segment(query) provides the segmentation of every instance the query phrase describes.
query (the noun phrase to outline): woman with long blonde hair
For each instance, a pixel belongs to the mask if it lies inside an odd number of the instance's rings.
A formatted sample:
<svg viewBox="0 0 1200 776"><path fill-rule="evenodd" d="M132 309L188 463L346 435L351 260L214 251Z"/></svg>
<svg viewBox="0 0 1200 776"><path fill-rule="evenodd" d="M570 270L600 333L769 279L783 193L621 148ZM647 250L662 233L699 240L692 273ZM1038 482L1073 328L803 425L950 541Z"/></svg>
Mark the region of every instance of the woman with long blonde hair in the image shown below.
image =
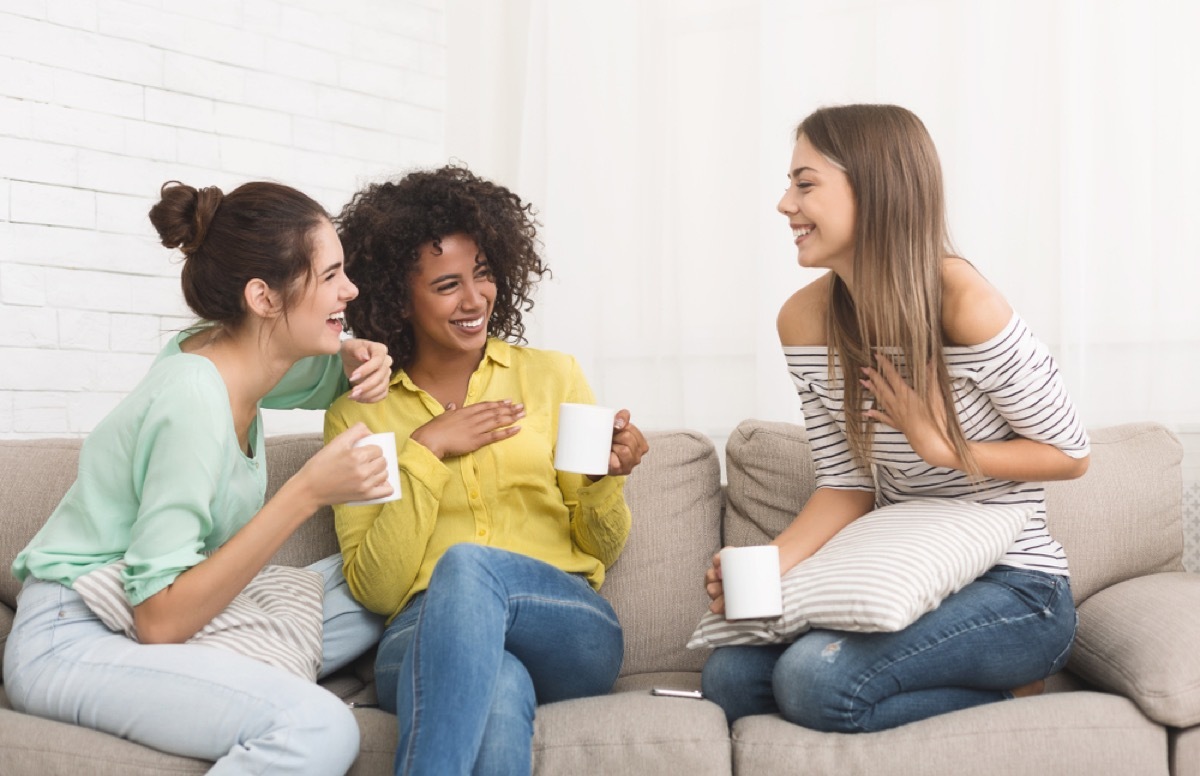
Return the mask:
<svg viewBox="0 0 1200 776"><path fill-rule="evenodd" d="M922 122L907 109L889 105L851 105L819 109L797 126L788 187L777 208L789 220L801 266L829 271L785 301L777 320L780 341L800 396L816 469L817 488L791 524L777 538L782 574L812 555L848 524L874 509L919 497L1031 506L1031 518L996 565L911 625L896 633L807 632L790 644L716 649L703 670L704 692L724 708L730 722L747 714L771 713L816 730L848 732L883 730L930 716L1041 691L1044 678L1064 667L1076 624L1064 549L1047 531L1042 481L1080 477L1088 467L1089 441L1059 376L1054 360L994 287L950 248L938 154ZM705 579L714 612L724 611L719 557Z"/></svg>

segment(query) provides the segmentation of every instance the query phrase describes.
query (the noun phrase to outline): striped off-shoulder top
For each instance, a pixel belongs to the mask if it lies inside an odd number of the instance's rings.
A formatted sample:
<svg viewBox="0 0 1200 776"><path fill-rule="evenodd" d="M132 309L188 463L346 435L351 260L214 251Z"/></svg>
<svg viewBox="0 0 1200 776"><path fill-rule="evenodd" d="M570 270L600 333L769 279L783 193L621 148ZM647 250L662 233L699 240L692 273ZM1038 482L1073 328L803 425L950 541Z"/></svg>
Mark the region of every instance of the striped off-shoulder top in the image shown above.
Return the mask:
<svg viewBox="0 0 1200 776"><path fill-rule="evenodd" d="M988 478L972 480L965 472L928 465L913 450L902 433L881 424L876 427L871 453L870 470L855 463L847 442L839 365L830 379L827 347L783 347L788 367L802 401L805 424L815 462L817 487L875 491L877 507L915 498L961 499L984 503L1033 505L1034 514L999 564L1065 575L1069 572L1063 547L1051 537L1046 524L1044 486L1038 482L1018 482ZM984 343L970 346L948 346L944 350L960 423L968 441L999 441L1022 437L1054 446L1073 458L1083 458L1089 454L1089 438L1064 387L1055 362L1046 347L1035 336L1015 313L1001 332Z"/></svg>

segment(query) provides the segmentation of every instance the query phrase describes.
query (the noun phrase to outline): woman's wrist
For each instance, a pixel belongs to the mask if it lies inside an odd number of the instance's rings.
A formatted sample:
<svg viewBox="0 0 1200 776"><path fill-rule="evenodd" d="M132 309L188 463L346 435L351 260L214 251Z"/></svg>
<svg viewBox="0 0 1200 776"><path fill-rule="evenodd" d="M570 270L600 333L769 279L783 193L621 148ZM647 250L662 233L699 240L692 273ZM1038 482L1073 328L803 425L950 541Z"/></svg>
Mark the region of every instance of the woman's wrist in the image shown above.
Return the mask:
<svg viewBox="0 0 1200 776"><path fill-rule="evenodd" d="M444 459L445 455L444 451L437 448L424 431L423 427L415 430L410 436L410 441L415 442L426 449L440 461Z"/></svg>
<svg viewBox="0 0 1200 776"><path fill-rule="evenodd" d="M280 503L288 511L306 518L322 507L327 505L318 496L302 474L303 469L284 483L271 501Z"/></svg>

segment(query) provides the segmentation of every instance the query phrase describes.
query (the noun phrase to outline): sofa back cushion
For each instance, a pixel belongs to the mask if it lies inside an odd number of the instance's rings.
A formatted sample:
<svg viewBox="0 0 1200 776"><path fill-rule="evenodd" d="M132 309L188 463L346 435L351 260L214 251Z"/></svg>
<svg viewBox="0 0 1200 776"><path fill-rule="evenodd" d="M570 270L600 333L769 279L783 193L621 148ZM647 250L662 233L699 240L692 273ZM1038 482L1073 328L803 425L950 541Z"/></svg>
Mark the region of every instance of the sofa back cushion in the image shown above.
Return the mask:
<svg viewBox="0 0 1200 776"><path fill-rule="evenodd" d="M1135 423L1090 430L1091 458L1088 472L1077 480L1046 483L1047 515L1051 534L1064 545L1070 569L1073 594L1077 604L1112 584L1150 573L1182 570L1183 537L1182 514L1182 445L1172 433L1157 423Z"/></svg>
<svg viewBox="0 0 1200 776"><path fill-rule="evenodd" d="M306 566L339 551L332 508L326 506L319 509L314 516L300 526L271 559L270 564L297 566ZM266 498L270 499L286 481L298 471L323 445L322 435L316 433L270 436L266 444L268 479Z"/></svg>
<svg viewBox="0 0 1200 776"><path fill-rule="evenodd" d="M674 671L700 671L708 653L685 648L699 618L710 604L702 578L719 546L722 505L719 462L713 443L703 435L692 431L647 432L650 451L626 481L625 494L632 513L632 529L623 552L608 572L601 593L611 602L624 629L625 651L621 675Z"/></svg>
<svg viewBox="0 0 1200 776"><path fill-rule="evenodd" d="M76 478L81 439L43 439L39 440L0 440L0 555L0 601L12 609L22 585L9 571L16 556L42 527Z"/></svg>
<svg viewBox="0 0 1200 776"><path fill-rule="evenodd" d="M726 446L727 500L722 544L736 546L764 544L784 530L795 517L815 488L815 472L810 449L803 426L788 423L745 419L731 434Z"/></svg>
<svg viewBox="0 0 1200 776"><path fill-rule="evenodd" d="M1092 450L1088 473L1078 480L1046 483L1047 513L1051 534L1065 546L1071 574L1073 593L1077 604L1104 587L1143 574L1182 569L1182 449L1177 439L1160 424L1140 423L1090 430ZM732 434L726 448L728 488L723 543L733 545L761 544L770 540L788 525L816 486L810 452L803 427L794 424L746 420Z"/></svg>

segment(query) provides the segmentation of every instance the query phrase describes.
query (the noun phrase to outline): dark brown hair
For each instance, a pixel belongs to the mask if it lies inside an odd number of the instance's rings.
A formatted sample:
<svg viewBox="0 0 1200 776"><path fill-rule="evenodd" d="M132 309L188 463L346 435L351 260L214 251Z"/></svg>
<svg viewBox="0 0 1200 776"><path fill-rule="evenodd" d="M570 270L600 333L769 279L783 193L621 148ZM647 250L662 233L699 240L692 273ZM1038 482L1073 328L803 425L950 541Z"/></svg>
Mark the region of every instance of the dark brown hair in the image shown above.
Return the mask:
<svg viewBox="0 0 1200 776"><path fill-rule="evenodd" d="M386 343L398 369L409 366L415 354L414 332L405 315L411 299L411 281L419 267L421 249L428 244L439 250L442 238L460 234L470 237L483 253L496 284L496 296L487 334L513 342L524 342L523 313L533 307L531 296L536 281L549 271L538 254L537 227L533 207L507 188L476 176L464 167L452 165L438 169L412 172L397 181L373 184L357 193L335 220L345 255L347 276L360 288L356 302L347 309L347 321L356 336Z"/></svg>
<svg viewBox="0 0 1200 776"><path fill-rule="evenodd" d="M821 108L810 115L796 128L795 139L806 138L815 150L845 173L852 188L856 215L853 267L854 296L838 276L833 277L826 328L831 375L836 357L842 369L847 438L857 461L866 464L874 428L854 408L862 406L864 391L855 377L864 366L876 366L872 356L880 347L895 349L897 366L922 398L935 388L943 398L949 441L972 474L977 468L959 424L944 354L942 322L942 261L954 254L946 224L942 172L936 148L924 124L913 112L895 105L856 104Z"/></svg>
<svg viewBox="0 0 1200 776"><path fill-rule="evenodd" d="M165 247L181 249L185 257L181 280L184 297L190 309L202 320L235 329L245 320L244 288L251 279L260 279L282 295L285 313L312 276L313 229L330 218L322 206L303 193L285 185L268 182L252 182L240 186L225 196L217 186L199 189L172 180L161 186L161 199L148 213Z"/></svg>

